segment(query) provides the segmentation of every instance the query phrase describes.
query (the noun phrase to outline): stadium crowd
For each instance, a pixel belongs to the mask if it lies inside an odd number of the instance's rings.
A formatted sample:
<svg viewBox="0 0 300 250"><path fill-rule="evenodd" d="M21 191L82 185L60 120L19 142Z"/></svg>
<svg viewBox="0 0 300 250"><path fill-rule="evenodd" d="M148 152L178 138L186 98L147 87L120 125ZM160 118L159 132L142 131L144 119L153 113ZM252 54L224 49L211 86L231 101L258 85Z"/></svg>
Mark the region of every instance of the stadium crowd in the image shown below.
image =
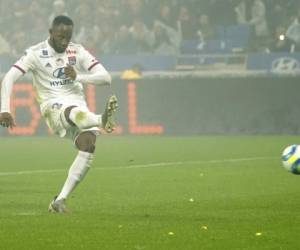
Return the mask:
<svg viewBox="0 0 300 250"><path fill-rule="evenodd" d="M70 16L75 23L74 41L83 44L91 51L96 54L175 54L180 52L182 42L188 40L194 40L199 42L199 48L209 40L217 39L219 28L240 24L245 24L252 28L248 50L255 51L265 50L276 51L289 51L300 50L300 5L298 0L167 0L162 1L148 0L57 0L53 1L43 0L0 0L0 55L8 55L17 58L23 54L25 48L47 38L49 26L54 16L62 14Z"/></svg>

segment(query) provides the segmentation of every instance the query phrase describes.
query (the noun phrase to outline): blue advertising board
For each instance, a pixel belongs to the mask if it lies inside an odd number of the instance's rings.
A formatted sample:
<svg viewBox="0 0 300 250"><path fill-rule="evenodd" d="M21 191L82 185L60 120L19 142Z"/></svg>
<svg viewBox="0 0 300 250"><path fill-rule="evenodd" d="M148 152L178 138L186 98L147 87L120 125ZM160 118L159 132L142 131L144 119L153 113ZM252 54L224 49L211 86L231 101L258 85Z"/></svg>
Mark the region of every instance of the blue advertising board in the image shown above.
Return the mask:
<svg viewBox="0 0 300 250"><path fill-rule="evenodd" d="M269 73L284 73L291 74L289 73L295 74L300 73L300 53L258 53L254 54L249 54L247 60L247 69L249 70L260 71L265 71Z"/></svg>

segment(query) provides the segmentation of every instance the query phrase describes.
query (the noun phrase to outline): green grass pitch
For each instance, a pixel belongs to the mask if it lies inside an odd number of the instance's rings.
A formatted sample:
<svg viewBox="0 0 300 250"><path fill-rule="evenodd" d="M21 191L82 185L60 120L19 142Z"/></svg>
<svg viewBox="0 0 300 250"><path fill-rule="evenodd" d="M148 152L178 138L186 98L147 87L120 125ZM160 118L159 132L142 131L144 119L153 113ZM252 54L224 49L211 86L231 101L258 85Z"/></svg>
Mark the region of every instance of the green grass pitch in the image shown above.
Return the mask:
<svg viewBox="0 0 300 250"><path fill-rule="evenodd" d="M300 210L299 187L300 177L286 172L281 166L280 155L285 146L299 142L300 138L288 136L244 137L235 136L171 137L125 137L103 136L98 139L95 161L87 177L78 187L68 201L69 214L48 214L47 208L50 201L60 189L65 179L68 169L76 154L71 142L54 137L46 138L30 138L2 137L0 147L0 249L43 249L160 250L169 250L266 249L290 250L300 249Z"/></svg>

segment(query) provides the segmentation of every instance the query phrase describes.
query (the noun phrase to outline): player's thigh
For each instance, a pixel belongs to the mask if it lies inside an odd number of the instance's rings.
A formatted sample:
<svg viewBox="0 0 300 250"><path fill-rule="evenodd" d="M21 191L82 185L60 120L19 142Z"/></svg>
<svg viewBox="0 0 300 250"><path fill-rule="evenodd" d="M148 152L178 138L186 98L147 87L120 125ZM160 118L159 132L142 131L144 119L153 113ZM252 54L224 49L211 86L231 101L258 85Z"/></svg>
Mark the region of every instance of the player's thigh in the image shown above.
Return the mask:
<svg viewBox="0 0 300 250"><path fill-rule="evenodd" d="M74 140L74 137L78 135L78 131L76 131L75 123L74 125L72 122L69 118L69 114L72 109L73 108L78 106L76 103L72 104L61 102L57 102L55 103L54 103L48 107L44 114L45 119L48 126L53 132L61 137L70 137ZM86 105L84 108L87 109Z"/></svg>
<svg viewBox="0 0 300 250"><path fill-rule="evenodd" d="M64 110L64 108L63 104L59 103L55 103L48 107L44 114L43 113L46 122L48 126L53 132L61 137L65 136L66 132L66 125L68 124L64 124L62 118L61 118L63 114Z"/></svg>

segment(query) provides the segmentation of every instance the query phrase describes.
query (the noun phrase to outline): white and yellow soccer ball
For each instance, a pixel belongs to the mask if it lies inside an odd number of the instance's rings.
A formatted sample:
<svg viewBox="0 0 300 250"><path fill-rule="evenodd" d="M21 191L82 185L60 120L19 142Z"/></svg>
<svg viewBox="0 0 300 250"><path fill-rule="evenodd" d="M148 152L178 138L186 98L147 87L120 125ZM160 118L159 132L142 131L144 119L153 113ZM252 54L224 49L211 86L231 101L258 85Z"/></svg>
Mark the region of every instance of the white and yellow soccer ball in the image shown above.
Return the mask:
<svg viewBox="0 0 300 250"><path fill-rule="evenodd" d="M298 145L294 144L296 145L291 145L285 148L282 154L282 159L283 167L290 172L294 174L300 175L300 145Z"/></svg>

